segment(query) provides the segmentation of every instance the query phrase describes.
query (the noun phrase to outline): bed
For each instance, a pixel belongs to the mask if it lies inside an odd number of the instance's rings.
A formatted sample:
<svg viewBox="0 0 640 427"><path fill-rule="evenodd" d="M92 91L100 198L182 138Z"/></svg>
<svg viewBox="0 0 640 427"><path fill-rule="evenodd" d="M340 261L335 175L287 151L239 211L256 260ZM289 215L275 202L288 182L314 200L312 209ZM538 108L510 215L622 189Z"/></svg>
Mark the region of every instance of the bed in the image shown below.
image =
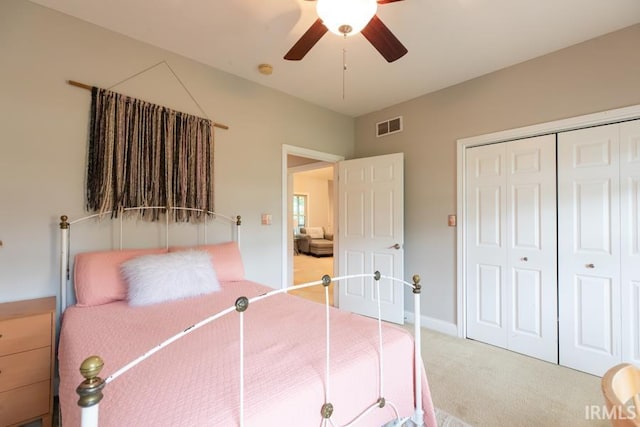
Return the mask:
<svg viewBox="0 0 640 427"><path fill-rule="evenodd" d="M405 329L287 294L285 289L277 289L245 279L239 245L239 219L232 219L234 239L213 244L171 246L168 242L160 248L89 251L70 255L69 229L74 222L62 217L61 255L62 317L58 354L60 382L59 393L62 426L94 425L109 426L329 426L436 425L434 410L421 357L414 358L417 343ZM184 269L186 278L193 279L194 263L185 257L208 261L216 275L218 287L215 291L185 296L169 295L184 278L160 271L166 263L172 271ZM103 361L97 402L80 411L76 390L83 381L96 385L98 372L82 376L79 369L84 360L95 354ZM137 265L139 271L151 271L149 280L155 280L164 291L162 296L144 296L130 271ZM68 279L74 275L75 303L67 306L66 298ZM324 286L328 298L328 283L342 279L326 277L304 286ZM419 293L419 285L414 278L414 287ZM378 272L372 283L381 279Z"/></svg>

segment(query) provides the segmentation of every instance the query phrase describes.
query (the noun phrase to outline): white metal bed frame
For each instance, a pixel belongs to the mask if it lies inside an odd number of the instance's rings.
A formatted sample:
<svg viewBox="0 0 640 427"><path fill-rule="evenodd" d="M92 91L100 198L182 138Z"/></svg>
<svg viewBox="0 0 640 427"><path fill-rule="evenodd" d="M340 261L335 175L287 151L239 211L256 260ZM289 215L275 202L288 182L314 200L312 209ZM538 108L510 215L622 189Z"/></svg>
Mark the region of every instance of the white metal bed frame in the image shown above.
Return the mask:
<svg viewBox="0 0 640 427"><path fill-rule="evenodd" d="M62 215L59 224L61 233L60 246L60 313L62 314L68 305L67 300L67 293L68 283L70 276L69 265L70 267L69 259L70 229L71 225L81 223L93 219L101 219L113 215L113 210L102 213L93 214L70 221L67 215ZM218 214L215 212L196 208L178 207L171 207L169 208L156 206L148 207L147 206L126 208L118 211L119 231L119 245L118 249L123 250L123 223L126 212L149 210L156 210L165 211L165 246L169 248L169 233L170 215L166 211L186 211L197 212L211 217L215 219L220 219L226 221L230 226L230 239L236 241L240 246L240 236L241 216L231 217ZM205 245L207 242L207 219L203 221Z"/></svg>
<svg viewBox="0 0 640 427"><path fill-rule="evenodd" d="M424 426L424 413L422 405L422 390L421 377L422 365L421 350L420 299L421 291L420 276L414 275L411 283L376 272L372 274L359 274L332 278L328 275L323 276L320 280L299 285L274 290L252 298L242 296L237 299L234 305L186 328L177 334L147 351L118 370L105 379L99 377L104 361L98 356L87 357L80 367L80 372L85 379L76 389L80 397L78 403L81 409L81 427L97 427L99 419L99 403L103 396L102 391L106 385L165 347L196 330L224 316L234 312L238 313L240 328L240 370L239 375L240 427L244 427L244 313L252 304L293 289L300 289L316 286L323 286L325 295L326 361L325 386L325 398L320 410L323 418L322 427L351 427L360 419L376 407L381 408L388 405L392 408L396 417L384 426ZM330 400L330 322L329 285L333 282L338 282L359 277L373 277L377 290L376 295L380 295L380 279L390 280L394 285L398 284L410 287L414 295L415 322L414 327L414 393L415 405L413 414L409 417L401 418L394 404L384 398L384 354L379 297L377 302L378 306L378 332L379 352L381 361L379 365L379 398L362 411L358 416L343 426L338 426L332 421L333 406ZM69 237L71 225L95 218L99 218L112 213L108 212L101 214L95 214L69 221L66 215L61 216L60 228L61 232L61 252L60 277L61 315L68 305L66 297L69 278ZM125 209L124 211L151 209L159 209L165 211L165 244L169 247L169 210L184 210L197 211L217 219L228 221L231 226L231 238L239 243L241 219L240 215L234 218L194 208L137 207ZM119 249L123 249L123 212L119 212L120 230ZM206 241L206 217L204 223Z"/></svg>

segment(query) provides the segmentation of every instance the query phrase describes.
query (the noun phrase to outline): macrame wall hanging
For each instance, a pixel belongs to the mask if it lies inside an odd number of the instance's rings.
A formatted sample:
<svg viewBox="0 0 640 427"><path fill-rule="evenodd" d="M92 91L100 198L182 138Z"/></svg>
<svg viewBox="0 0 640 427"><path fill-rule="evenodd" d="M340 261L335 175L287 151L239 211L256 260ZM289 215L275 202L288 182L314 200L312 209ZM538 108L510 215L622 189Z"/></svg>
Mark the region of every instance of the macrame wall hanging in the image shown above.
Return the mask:
<svg viewBox="0 0 640 427"><path fill-rule="evenodd" d="M184 207L213 212L214 206L213 158L214 146L212 127L228 128L209 119L176 111L169 108L126 96L109 90L70 81L73 85L90 89L92 93L91 114L88 154L86 200L88 211L103 214L110 211L113 217L132 207ZM173 210L175 221L189 221L203 219L205 215L195 210ZM148 209L128 211L144 219L153 221L159 219L162 210ZM167 65L176 78L202 111L198 104L165 61L126 79L127 80L163 63Z"/></svg>

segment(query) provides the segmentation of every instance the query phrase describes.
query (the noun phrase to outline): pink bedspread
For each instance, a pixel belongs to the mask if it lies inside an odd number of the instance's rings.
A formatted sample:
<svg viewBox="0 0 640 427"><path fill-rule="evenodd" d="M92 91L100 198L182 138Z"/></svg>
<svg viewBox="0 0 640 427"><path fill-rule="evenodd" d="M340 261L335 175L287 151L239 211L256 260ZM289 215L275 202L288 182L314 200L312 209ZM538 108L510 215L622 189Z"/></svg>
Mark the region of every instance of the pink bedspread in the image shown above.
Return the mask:
<svg viewBox="0 0 640 427"><path fill-rule="evenodd" d="M100 426L129 426L239 426L239 315L234 311L163 349L106 386L100 408ZM324 306L295 296L279 295L251 304L245 315L245 426L321 426L320 410L325 396L325 331ZM68 427L79 426L80 418L75 389L82 380L78 368L83 359L94 354L101 356L105 363L101 377L106 378L124 365L181 330L233 304L238 296L254 297L271 289L247 281L222 283L223 291L203 297L133 308L123 301L92 307L70 307L64 313L59 348L60 396L63 426ZM378 377L379 363L376 321L331 309L331 356L330 401L335 408L332 419L336 425L346 424L379 397ZM396 406L402 417L413 413L413 339L404 329L386 324L383 329L385 374L384 397ZM373 409L357 426L379 426L395 418L390 404L381 409ZM423 400L426 426L436 427L433 405L423 370Z"/></svg>

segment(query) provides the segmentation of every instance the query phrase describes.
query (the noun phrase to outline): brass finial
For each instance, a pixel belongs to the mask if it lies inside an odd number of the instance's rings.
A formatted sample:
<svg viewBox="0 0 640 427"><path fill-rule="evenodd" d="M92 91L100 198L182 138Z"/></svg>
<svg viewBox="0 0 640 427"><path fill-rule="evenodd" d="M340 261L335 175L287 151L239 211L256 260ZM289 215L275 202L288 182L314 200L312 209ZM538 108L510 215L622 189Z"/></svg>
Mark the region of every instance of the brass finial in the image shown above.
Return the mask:
<svg viewBox="0 0 640 427"><path fill-rule="evenodd" d="M249 305L249 301L247 297L242 296L237 299L235 303L236 311L241 312L242 312L246 311Z"/></svg>
<svg viewBox="0 0 640 427"><path fill-rule="evenodd" d="M328 275L323 275L321 281L322 279L322 284L324 287L328 287L331 283L332 280L330 276Z"/></svg>
<svg viewBox="0 0 640 427"><path fill-rule="evenodd" d="M241 226L241 217L242 216L238 215L236 217L236 224L237 226Z"/></svg>
<svg viewBox="0 0 640 427"><path fill-rule="evenodd" d="M82 376L86 379L91 379L97 377L100 373L104 365L103 360L99 356L91 356L84 360L80 367L80 372Z"/></svg>
<svg viewBox="0 0 640 427"><path fill-rule="evenodd" d="M103 399L102 389L104 388L105 384L104 380L98 376L103 368L104 364L102 360L99 356L91 356L83 361L80 367L80 373L86 379L77 387L76 391L80 397L78 401L78 406L85 408L93 406L99 403Z"/></svg>
<svg viewBox="0 0 640 427"><path fill-rule="evenodd" d="M332 416L334 408L332 404L330 403L326 403L322 405L321 410L321 414L323 418L328 419Z"/></svg>
<svg viewBox="0 0 640 427"><path fill-rule="evenodd" d="M69 229L68 216L64 215L63 214L60 218L61 221L60 224L59 223L61 229Z"/></svg>
<svg viewBox="0 0 640 427"><path fill-rule="evenodd" d="M421 279L419 275L417 274L415 274L412 279L413 279L414 288L413 291L414 294L418 294L421 293L421 286L420 281Z"/></svg>

